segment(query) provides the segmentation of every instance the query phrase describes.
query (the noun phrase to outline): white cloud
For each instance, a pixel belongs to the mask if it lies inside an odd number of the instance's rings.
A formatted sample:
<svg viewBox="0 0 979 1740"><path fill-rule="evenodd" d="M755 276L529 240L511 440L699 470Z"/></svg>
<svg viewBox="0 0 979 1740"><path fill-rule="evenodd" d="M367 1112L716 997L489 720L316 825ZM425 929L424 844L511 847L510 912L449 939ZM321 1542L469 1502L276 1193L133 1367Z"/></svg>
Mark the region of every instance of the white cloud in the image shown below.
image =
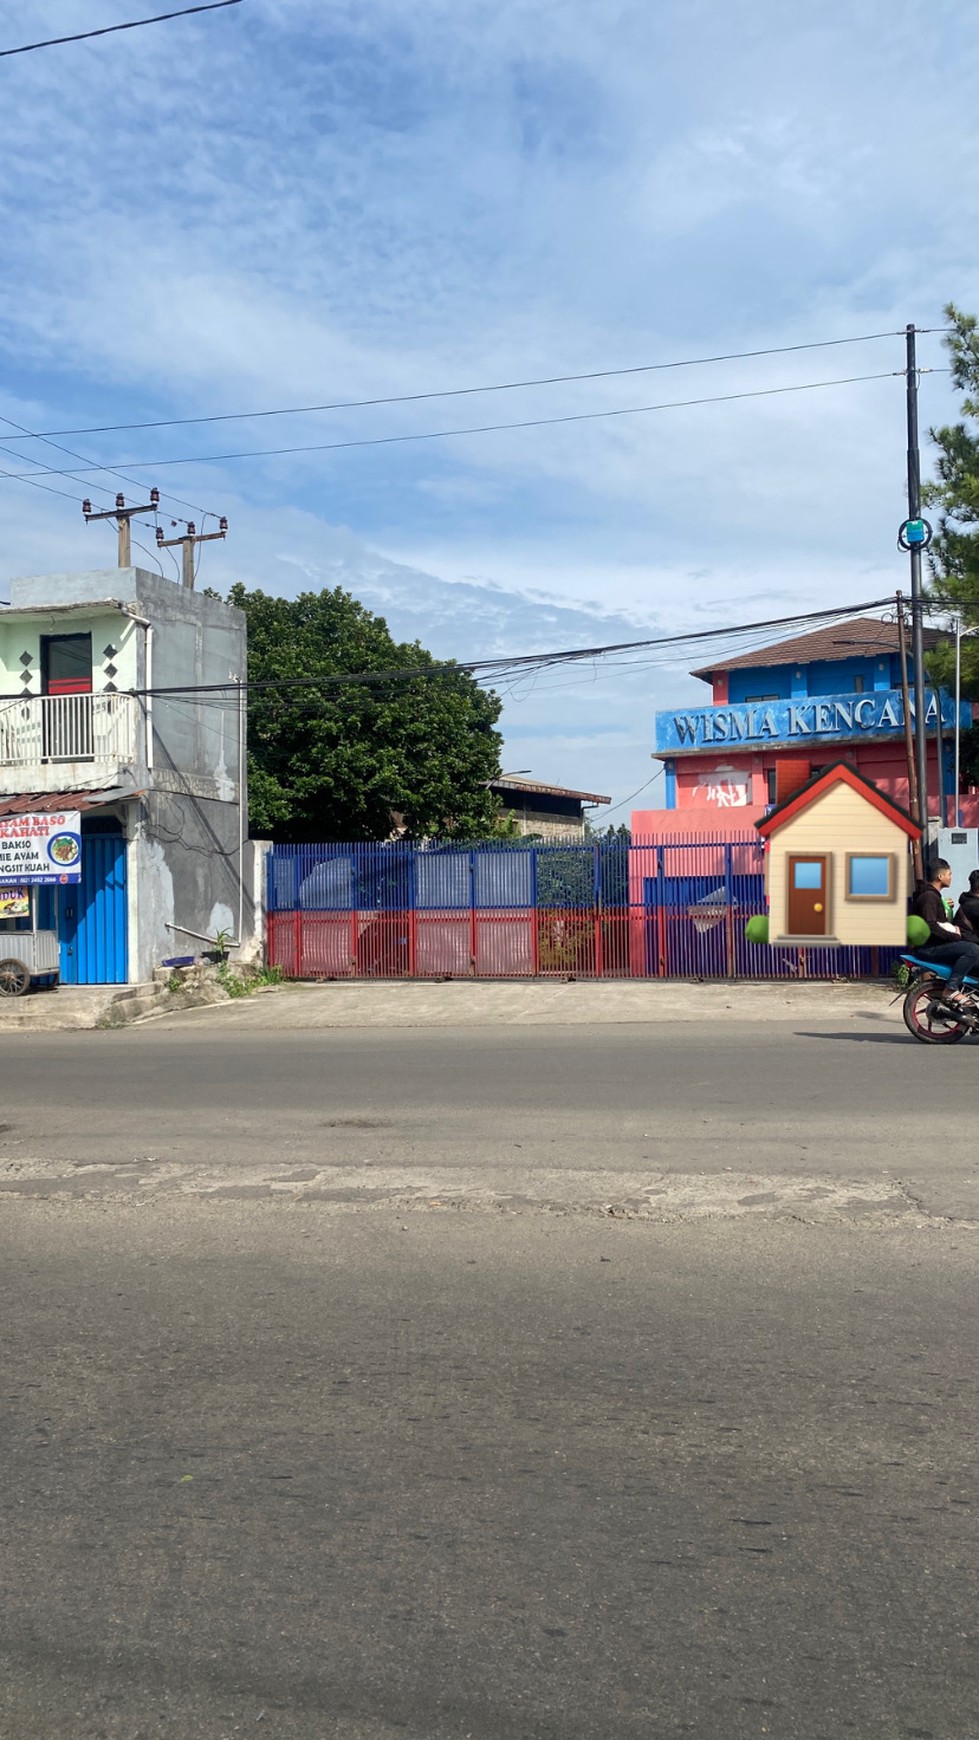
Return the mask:
<svg viewBox="0 0 979 1740"><path fill-rule="evenodd" d="M898 329L909 319L936 325L947 296L974 304L979 142L973 100L979 56L950 0L836 0L798 17L776 0L694 0L671 11L630 0L391 0L254 0L245 8L4 62L0 141L5 167L0 308L6 415L43 429L402 393ZM208 554L209 574L281 588L343 583L389 614L393 629L445 652L577 644L878 596L904 578L894 547L904 480L902 381L895 378L836 389L450 440L132 473L232 519L228 549ZM557 416L901 368L901 340L585 384L282 419L65 438L98 460L154 460ZM657 695L673 699L687 679L658 667L629 680L508 700L508 731L538 731L539 776L621 793L640 782ZM97 541L71 504L4 480L6 569L90 565ZM56 31L116 20L107 0L56 0ZM922 423L942 419L950 404L945 376L923 377ZM13 436L2 443L43 464L71 461ZM21 19L0 23L0 47L24 39ZM115 491L115 477L54 488ZM921 341L925 364L942 363L938 338Z"/></svg>

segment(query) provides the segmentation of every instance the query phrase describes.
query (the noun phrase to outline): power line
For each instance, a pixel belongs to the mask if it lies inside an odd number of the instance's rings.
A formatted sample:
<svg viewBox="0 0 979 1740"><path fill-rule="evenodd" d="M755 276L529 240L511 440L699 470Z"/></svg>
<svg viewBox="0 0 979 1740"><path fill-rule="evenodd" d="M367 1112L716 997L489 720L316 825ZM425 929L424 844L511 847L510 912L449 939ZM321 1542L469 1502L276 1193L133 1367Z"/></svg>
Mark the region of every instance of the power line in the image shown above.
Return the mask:
<svg viewBox="0 0 979 1740"><path fill-rule="evenodd" d="M35 488L60 496L73 502L77 507L78 497L71 493L37 481L28 477L23 477L19 474L0 470L0 478L23 482ZM0 451L12 452L8 449L0 449ZM17 455L20 459L23 456Z"/></svg>
<svg viewBox="0 0 979 1740"><path fill-rule="evenodd" d="M37 435L7 416L0 413L0 419L26 439L39 440L53 449L88 465L87 457L67 448L45 436ZM94 461L87 469L103 473L140 489L144 486L139 481L107 466L99 466ZM165 492L165 499L179 506L189 507L194 512L206 517L208 510ZM22 461L25 457L6 446L0 450ZM91 486L109 496L112 492L99 485ZM30 481L30 474L8 474L10 476L22 476L26 481ZM155 529L146 522L138 522L151 531ZM68 476L77 475L66 471L55 474Z"/></svg>
<svg viewBox="0 0 979 1740"><path fill-rule="evenodd" d="M125 459L114 464L132 469L158 469L166 467L224 462L233 460L296 455L463 437L493 432L513 431L652 413L666 410L724 403L894 378L904 378L904 370L890 370L879 373L708 396L692 399L487 425L276 448L147 460ZM87 475L89 471L110 470L109 466L94 466L75 470L49 467L12 475L25 478L55 475L70 477Z"/></svg>
<svg viewBox="0 0 979 1740"><path fill-rule="evenodd" d="M641 787L619 802L606 809L600 819L603 823L611 814L627 805L644 792L666 771L662 764Z"/></svg>
<svg viewBox="0 0 979 1740"><path fill-rule="evenodd" d="M49 430L33 438L44 440L51 436L138 431L377 407L524 389L561 384L571 384L780 355L905 336L903 329L899 332L883 332L759 349L608 369L406 394L306 405L295 405L262 410ZM919 332L948 329L918 329Z"/></svg>
<svg viewBox="0 0 979 1740"><path fill-rule="evenodd" d="M250 692L304 688L327 688L358 683L368 685L389 681L408 681L431 676L448 677L471 675L482 681L500 680L506 674L665 646L678 648L753 634L762 631L849 618L894 603L893 593L883 598L765 621L620 643L488 659L468 659L375 671L346 672L312 677L289 677L219 683L133 689L127 692L137 695L168 696L174 697L238 693L241 687Z"/></svg>
<svg viewBox="0 0 979 1740"><path fill-rule="evenodd" d="M242 0L208 0L207 4L199 4L152 17L87 31L58 38L33 42L10 49L0 50L0 58L10 57L50 46L69 44L179 18L239 4Z"/></svg>

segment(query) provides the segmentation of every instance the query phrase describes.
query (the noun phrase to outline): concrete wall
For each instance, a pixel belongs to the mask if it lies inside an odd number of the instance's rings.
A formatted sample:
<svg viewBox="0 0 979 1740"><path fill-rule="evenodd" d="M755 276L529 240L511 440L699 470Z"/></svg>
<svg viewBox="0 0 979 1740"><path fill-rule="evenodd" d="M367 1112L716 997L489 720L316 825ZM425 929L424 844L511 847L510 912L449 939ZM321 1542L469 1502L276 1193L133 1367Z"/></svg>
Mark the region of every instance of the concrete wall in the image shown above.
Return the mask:
<svg viewBox="0 0 979 1740"><path fill-rule="evenodd" d="M147 722L152 746L136 850L136 878L139 909L138 977L145 980L165 957L198 952L222 930L235 939L253 934L253 903L248 852L241 853L241 836L247 833L246 761L241 753L245 732L244 700L236 689L201 695L192 691L199 685L227 684L232 677L246 677L246 630L243 612L142 570L134 570L134 588L139 611L151 626L142 687L187 687L185 695L147 697Z"/></svg>
<svg viewBox="0 0 979 1740"><path fill-rule="evenodd" d="M521 835L538 835L547 840L565 840L584 839L584 816L558 815L542 812L532 808L507 808L502 812L505 816L513 818Z"/></svg>
<svg viewBox="0 0 979 1740"><path fill-rule="evenodd" d="M236 805L175 794L150 792L142 802L134 850L138 925L137 956L134 977L145 981L165 958L198 953L221 931L237 941L240 916L250 932L252 911L250 890L246 888L243 901L239 892L239 843Z"/></svg>
<svg viewBox="0 0 979 1740"><path fill-rule="evenodd" d="M827 915L827 940L862 946L900 946L906 942L907 899L910 886L910 859L907 834L853 789L841 784L834 786L771 835L765 876L770 908L770 941L776 942L789 936L787 862L788 854L828 855L829 909ZM847 896L847 855L854 853L895 855L895 894L891 901L850 900Z"/></svg>
<svg viewBox="0 0 979 1740"><path fill-rule="evenodd" d="M134 592L140 614L151 624L152 636L148 655L152 669L143 686L158 688L226 684L233 678L246 676L246 625L243 613L224 603L141 570L133 570ZM221 802L237 802L239 722L237 693L227 689L207 695L157 696L149 703L153 738L153 784L172 790L172 774L179 773L186 789Z"/></svg>

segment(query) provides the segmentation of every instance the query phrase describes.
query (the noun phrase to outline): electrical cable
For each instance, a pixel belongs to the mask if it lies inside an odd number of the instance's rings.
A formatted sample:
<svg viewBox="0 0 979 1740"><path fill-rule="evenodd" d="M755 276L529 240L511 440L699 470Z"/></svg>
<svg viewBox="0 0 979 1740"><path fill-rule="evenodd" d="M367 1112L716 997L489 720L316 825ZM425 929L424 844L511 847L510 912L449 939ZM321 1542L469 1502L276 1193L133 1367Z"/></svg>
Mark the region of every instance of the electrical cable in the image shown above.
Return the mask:
<svg viewBox="0 0 979 1740"><path fill-rule="evenodd" d="M158 555L134 537L131 542L139 549L144 551L154 564L160 574L161 578L165 578L163 568Z"/></svg>
<svg viewBox="0 0 979 1740"><path fill-rule="evenodd" d="M904 336L904 331L865 334L848 337L647 364L493 383L489 384L353 400L278 407L265 410L215 414L137 422L58 429L41 432L35 439L46 439L50 436L139 431L388 406L489 393L506 392L562 384L572 384L781 355ZM916 328L917 333L952 330Z"/></svg>
<svg viewBox="0 0 979 1740"><path fill-rule="evenodd" d="M74 494L40 482L28 477L23 477L16 473L0 470L0 479L5 479L22 482L31 486L62 497L71 501L78 506L78 497ZM10 451L1 448L0 451Z"/></svg>
<svg viewBox="0 0 979 1740"><path fill-rule="evenodd" d="M0 470L0 476L24 482L71 500L77 506L80 500L77 496L38 482L30 477L21 477L15 473ZM0 445L0 452L21 460L25 457L6 445ZM96 484L91 486L94 491L110 497L113 493L104 486ZM150 531L155 529L154 525L138 519L133 519L132 523ZM3 421L11 421L5 418L0 418Z"/></svg>
<svg viewBox="0 0 979 1740"><path fill-rule="evenodd" d="M0 420L19 433L26 439L38 440L55 450L78 460L90 470L107 474L138 489L144 488L140 481L110 467L88 462L87 457L62 445L46 436L37 435L4 414L0 414ZM189 507L195 514L206 515L206 509L163 491L165 499L179 506ZM12 454L23 462L26 455ZM2 448L4 452L13 453L10 448ZM75 475L66 471L58 475ZM137 522L152 530L145 522ZM102 491L106 494L112 494L107 490Z"/></svg>
<svg viewBox="0 0 979 1740"><path fill-rule="evenodd" d="M74 43L128 30L239 4L242 0L207 0L207 2L152 17L86 31L58 38L33 42L9 49L0 50L0 59L48 47Z"/></svg>
<svg viewBox="0 0 979 1740"><path fill-rule="evenodd" d="M877 373L702 397L693 399L572 414L479 426L392 435L260 450L250 450L149 460L127 459L113 463L133 469L155 470L167 467L225 462L233 460L287 456L463 437L495 432L514 431L653 413L666 410L711 405L895 378L903 378L904 370L890 370ZM91 471L107 471L110 466L94 466L75 470L50 467L13 475L24 477L55 475L69 477L85 476Z"/></svg>
<svg viewBox="0 0 979 1740"><path fill-rule="evenodd" d="M647 790L666 771L662 764L642 786L618 803L604 810L601 819L603 823L609 815L631 803L637 797Z"/></svg>
<svg viewBox="0 0 979 1740"><path fill-rule="evenodd" d="M489 659L468 659L375 671L346 672L320 676L246 680L243 685L231 680L224 683L171 686L129 690L131 694L175 697L224 694L244 687L249 693L300 688L331 688L356 683L367 685L390 681L408 681L433 676L445 677L474 676L483 681L499 680L511 674L653 648L698 646L706 642L728 641L759 631L844 620L893 603L892 593L883 598L775 619L666 636L651 637L635 641Z"/></svg>

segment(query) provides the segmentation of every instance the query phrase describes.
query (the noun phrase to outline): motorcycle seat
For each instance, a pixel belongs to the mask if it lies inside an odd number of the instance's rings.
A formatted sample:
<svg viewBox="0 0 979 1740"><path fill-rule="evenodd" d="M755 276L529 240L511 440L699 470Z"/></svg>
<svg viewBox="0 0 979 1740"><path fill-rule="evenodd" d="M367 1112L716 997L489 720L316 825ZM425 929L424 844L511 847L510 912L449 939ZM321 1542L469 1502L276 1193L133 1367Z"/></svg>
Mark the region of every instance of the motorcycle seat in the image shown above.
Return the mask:
<svg viewBox="0 0 979 1740"><path fill-rule="evenodd" d="M912 953L903 953L900 958L907 964L927 970L934 976L943 980L948 980L951 976L951 967L946 963L933 962ZM971 985L979 985L979 980L967 975L965 983Z"/></svg>

